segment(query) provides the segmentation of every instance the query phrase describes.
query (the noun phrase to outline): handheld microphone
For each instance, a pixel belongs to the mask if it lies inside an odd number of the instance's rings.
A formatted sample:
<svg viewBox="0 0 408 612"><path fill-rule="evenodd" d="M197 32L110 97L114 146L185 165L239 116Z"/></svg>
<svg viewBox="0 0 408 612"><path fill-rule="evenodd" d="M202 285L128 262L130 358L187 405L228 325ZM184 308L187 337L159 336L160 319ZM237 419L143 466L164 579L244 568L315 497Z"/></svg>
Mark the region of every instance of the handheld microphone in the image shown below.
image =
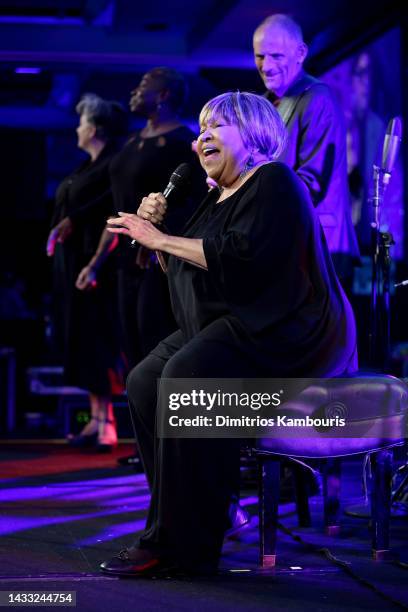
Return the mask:
<svg viewBox="0 0 408 612"><path fill-rule="evenodd" d="M171 175L168 183L166 187L163 192L163 196L167 199L172 193L178 191L182 187L187 184L191 174L191 169L188 163L181 163L175 170ZM138 245L137 240L131 240L131 246L133 247Z"/></svg>
<svg viewBox="0 0 408 612"><path fill-rule="evenodd" d="M168 184L163 192L163 196L167 199L170 194L181 187L186 184L190 177L191 171L189 164L185 163L181 163L172 174L169 180Z"/></svg>
<svg viewBox="0 0 408 612"><path fill-rule="evenodd" d="M382 171L384 179L383 178L384 185L388 185L390 178L397 156L402 135L402 122L399 116L391 119L388 124L383 146L381 171Z"/></svg>

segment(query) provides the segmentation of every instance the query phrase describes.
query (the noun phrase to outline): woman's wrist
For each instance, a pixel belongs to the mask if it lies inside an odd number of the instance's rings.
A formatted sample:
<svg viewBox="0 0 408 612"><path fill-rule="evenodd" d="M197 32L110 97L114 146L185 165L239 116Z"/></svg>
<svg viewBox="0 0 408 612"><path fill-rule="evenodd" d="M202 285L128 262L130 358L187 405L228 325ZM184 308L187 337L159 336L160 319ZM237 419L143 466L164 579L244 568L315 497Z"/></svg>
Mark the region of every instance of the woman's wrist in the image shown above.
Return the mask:
<svg viewBox="0 0 408 612"><path fill-rule="evenodd" d="M175 240L176 242L178 237L166 234L164 234L164 232L160 238L160 246L159 246L154 250L159 250L173 255L172 250L174 250L175 242Z"/></svg>
<svg viewBox="0 0 408 612"><path fill-rule="evenodd" d="M90 269L92 271L96 273L98 270L101 264L98 257L96 256L94 256L88 263L86 267Z"/></svg>
<svg viewBox="0 0 408 612"><path fill-rule="evenodd" d="M160 241L161 245L155 247L156 249L185 260L207 270L207 264L203 249L203 240L195 238L188 238L164 234Z"/></svg>

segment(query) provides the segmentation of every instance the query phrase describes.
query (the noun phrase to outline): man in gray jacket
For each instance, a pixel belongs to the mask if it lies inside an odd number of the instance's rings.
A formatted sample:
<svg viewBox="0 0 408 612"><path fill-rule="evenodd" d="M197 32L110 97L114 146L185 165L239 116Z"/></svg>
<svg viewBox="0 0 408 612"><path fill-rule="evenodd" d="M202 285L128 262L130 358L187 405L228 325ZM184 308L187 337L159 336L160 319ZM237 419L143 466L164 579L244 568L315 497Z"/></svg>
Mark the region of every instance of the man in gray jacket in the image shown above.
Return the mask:
<svg viewBox="0 0 408 612"><path fill-rule="evenodd" d="M338 275L347 283L351 277L352 267L360 258L355 232L352 224L350 198L347 179L346 136L343 114L329 87L303 71L303 63L307 56L308 48L304 42L300 26L288 15L276 14L265 19L255 31L253 41L256 65L267 90L265 95L278 110L288 128L288 144L281 159L294 169L308 189L319 216Z"/></svg>

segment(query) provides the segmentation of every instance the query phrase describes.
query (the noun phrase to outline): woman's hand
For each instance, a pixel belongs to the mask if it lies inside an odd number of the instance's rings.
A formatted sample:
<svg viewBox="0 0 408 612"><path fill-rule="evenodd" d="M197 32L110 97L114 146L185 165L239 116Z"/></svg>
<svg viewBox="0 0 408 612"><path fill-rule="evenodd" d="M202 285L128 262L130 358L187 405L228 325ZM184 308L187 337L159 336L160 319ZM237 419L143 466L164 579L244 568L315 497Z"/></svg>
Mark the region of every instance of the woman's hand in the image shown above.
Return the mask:
<svg viewBox="0 0 408 612"><path fill-rule="evenodd" d="M150 193L148 197L143 197L142 201L137 211L137 215L143 219L147 220L154 224L160 224L163 220L166 213L167 207L167 203L165 197L160 193Z"/></svg>
<svg viewBox="0 0 408 612"><path fill-rule="evenodd" d="M163 242L166 237L167 236L160 231L149 221L147 221L134 214L119 212L120 217L108 219L107 224L107 230L112 233L125 235L141 244L145 247L152 250L159 250L163 247Z"/></svg>
<svg viewBox="0 0 408 612"><path fill-rule="evenodd" d="M78 276L75 285L76 289L83 290L94 289L97 285L96 274L95 270L90 266L85 266L81 271Z"/></svg>
<svg viewBox="0 0 408 612"><path fill-rule="evenodd" d="M162 251L187 261L203 269L207 269L207 264L203 248L203 240L195 238L187 238L168 235L160 231L150 222L140 218L136 215L122 212L118 212L120 216L116 218L108 219L107 224L107 230L112 233L125 235L149 249L156 251Z"/></svg>

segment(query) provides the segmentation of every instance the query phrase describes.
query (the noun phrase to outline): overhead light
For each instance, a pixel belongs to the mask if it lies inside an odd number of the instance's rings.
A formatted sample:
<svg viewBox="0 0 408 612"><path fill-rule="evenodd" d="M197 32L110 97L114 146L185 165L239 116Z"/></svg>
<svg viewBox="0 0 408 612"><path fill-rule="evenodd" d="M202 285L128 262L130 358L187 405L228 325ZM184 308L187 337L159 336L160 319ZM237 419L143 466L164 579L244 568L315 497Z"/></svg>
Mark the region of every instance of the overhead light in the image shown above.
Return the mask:
<svg viewBox="0 0 408 612"><path fill-rule="evenodd" d="M38 74L42 72L41 68L37 67L18 67L13 71L17 74Z"/></svg>

